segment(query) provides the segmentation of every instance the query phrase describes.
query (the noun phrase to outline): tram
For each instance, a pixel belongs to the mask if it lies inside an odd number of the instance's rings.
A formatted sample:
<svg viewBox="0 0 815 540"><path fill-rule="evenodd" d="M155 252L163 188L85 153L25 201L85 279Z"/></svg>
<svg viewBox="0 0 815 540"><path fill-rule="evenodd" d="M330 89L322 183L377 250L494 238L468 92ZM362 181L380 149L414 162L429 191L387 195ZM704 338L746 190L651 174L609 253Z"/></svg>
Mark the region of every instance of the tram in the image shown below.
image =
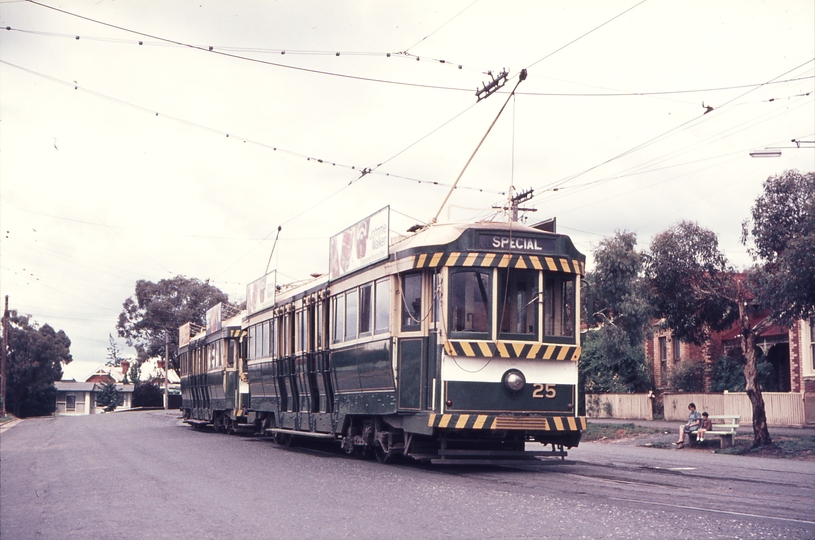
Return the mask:
<svg viewBox="0 0 815 540"><path fill-rule="evenodd" d="M234 403L209 401L197 406L207 389L202 379L182 375L185 404L194 404L186 414L190 421L213 421L217 416L248 424L284 445L301 436L337 441L347 454L373 454L384 463L399 455L434 463L497 463L548 456L565 458L567 449L578 446L587 421L577 414L580 278L584 273L585 257L577 251L568 236L517 223L433 224L393 243L389 242L388 207L331 238L328 274L294 286L278 285L272 272L247 287L247 307L239 326L234 318L218 333L229 347L234 334L243 336L241 357L235 360L237 378L243 370L248 392L235 392ZM210 387L236 388L212 375L220 368L225 377L231 367L213 365L205 382ZM192 340L179 353L185 354L209 346ZM527 442L544 443L538 451L526 451ZM186 365L202 371L201 359Z"/></svg>

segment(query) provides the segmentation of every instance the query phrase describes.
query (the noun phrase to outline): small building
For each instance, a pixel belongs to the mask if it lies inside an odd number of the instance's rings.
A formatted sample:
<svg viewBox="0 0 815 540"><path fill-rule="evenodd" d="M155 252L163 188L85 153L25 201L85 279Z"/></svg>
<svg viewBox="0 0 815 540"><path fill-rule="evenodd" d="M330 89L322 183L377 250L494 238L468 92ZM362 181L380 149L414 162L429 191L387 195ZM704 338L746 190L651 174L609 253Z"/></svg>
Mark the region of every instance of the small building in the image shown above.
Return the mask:
<svg viewBox="0 0 815 540"><path fill-rule="evenodd" d="M97 399L105 384L115 383L122 400L122 404L117 406L117 410L131 409L134 384L124 384L116 381L110 372L104 367L100 367L82 382L74 380L64 380L54 382L57 390L56 405L56 415L84 415L102 413L105 409L97 404Z"/></svg>

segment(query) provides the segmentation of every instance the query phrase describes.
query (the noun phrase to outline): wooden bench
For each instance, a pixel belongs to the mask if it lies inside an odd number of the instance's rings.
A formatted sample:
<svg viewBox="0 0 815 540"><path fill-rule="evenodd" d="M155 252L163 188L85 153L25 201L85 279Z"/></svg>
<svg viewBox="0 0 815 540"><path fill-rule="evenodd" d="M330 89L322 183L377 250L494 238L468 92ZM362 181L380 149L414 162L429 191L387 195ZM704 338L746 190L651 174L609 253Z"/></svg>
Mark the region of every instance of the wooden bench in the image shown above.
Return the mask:
<svg viewBox="0 0 815 540"><path fill-rule="evenodd" d="M735 442L735 438L739 425L740 415L708 415L712 423L713 429L705 432L704 437L706 438L715 436L720 438L720 448L732 447ZM692 442L697 438L697 432L691 435ZM698 445L698 440L695 441Z"/></svg>

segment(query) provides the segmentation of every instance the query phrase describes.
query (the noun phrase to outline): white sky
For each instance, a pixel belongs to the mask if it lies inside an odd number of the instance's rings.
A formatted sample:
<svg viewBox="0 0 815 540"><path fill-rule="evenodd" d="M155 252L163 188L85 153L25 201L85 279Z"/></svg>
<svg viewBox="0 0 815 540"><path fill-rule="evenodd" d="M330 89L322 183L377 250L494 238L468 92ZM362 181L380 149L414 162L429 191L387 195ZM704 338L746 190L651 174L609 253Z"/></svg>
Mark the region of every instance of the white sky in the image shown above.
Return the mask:
<svg viewBox="0 0 815 540"><path fill-rule="evenodd" d="M245 296L245 284L264 274L278 224L284 227L271 265L291 281L327 271L328 237L388 204L392 209L391 228L399 232L436 214L449 188L428 183L452 184L506 99L522 67L530 71L462 179L439 221L487 219L510 186L536 189L530 223L556 215L559 227L587 255L617 229L635 231L643 250L655 234L686 218L718 233L721 246L737 267L750 263L740 240L740 227L767 177L791 168L815 171L815 149L792 149L791 139L815 141L815 4L812 0L734 1L411 1L209 1L185 2L109 0L42 2L80 17L29 2L0 0L0 295L10 296L10 307L67 332L75 361L65 373L81 377L102 363L122 305L139 278L155 281L180 274L210 280L237 301ZM512 77L502 91L475 105L475 89L504 67ZM778 159L750 159L749 151L784 146ZM358 170L385 162L375 173L359 178ZM281 65L350 76L344 77L285 68ZM715 108L703 116L702 102ZM386 84L369 78L415 85ZM203 48L174 45L158 38Z"/></svg>

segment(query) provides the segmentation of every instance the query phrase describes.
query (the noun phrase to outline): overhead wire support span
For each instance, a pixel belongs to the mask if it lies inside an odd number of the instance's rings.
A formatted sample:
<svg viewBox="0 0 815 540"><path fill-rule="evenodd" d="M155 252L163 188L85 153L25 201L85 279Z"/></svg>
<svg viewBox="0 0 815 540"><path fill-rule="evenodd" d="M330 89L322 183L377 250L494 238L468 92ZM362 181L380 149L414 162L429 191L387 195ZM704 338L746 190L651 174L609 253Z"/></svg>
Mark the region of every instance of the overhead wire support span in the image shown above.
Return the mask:
<svg viewBox="0 0 815 540"><path fill-rule="evenodd" d="M508 74L508 70L504 69L500 72L496 78L491 71L487 73L492 79L492 81L488 83L483 83L483 88L476 90L477 103L478 102L490 96L504 86L507 80ZM521 81L525 79L526 74L526 70L522 70Z"/></svg>

